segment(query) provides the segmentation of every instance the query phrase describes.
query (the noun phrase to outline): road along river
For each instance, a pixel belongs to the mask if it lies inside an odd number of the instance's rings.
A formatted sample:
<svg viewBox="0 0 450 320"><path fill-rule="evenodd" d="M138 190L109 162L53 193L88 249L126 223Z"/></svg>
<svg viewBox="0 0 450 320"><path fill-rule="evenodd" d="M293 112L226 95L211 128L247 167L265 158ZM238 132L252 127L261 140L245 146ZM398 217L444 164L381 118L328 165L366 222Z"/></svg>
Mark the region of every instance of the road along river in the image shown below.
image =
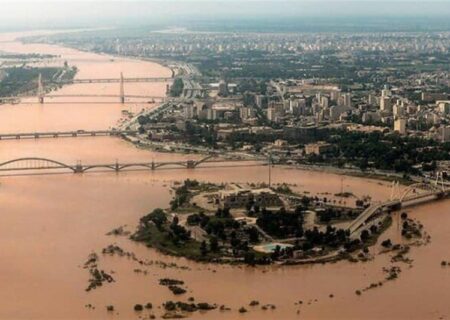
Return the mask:
<svg viewBox="0 0 450 320"><path fill-rule="evenodd" d="M409 215L420 220L433 239L428 246L413 248L410 257L414 260L412 269L402 264L400 278L358 296L355 291L385 278L382 268L391 266L389 254L379 255L372 261L365 263L340 262L326 265L251 267L224 266L194 263L181 258L168 257L124 237L106 236L108 231L122 224L133 230L139 218L156 207L167 207L171 196L169 188L174 182L187 178L213 182L267 182L267 167L241 167L192 170L181 169L114 173L72 174L0 177L0 319L135 319L149 315L148 311L138 314L132 309L135 303L153 302L153 313L159 316L164 312L156 307L166 300L179 300L166 288L158 285L158 278L169 277L184 280L188 288L187 297L192 296L198 301L228 305L232 311L211 311L205 314L195 313L193 317L207 319L320 319L436 319L449 317L450 268L441 268L440 260L450 260L450 202L438 202L411 210ZM0 133L88 129L109 129L119 121L123 110L138 111L143 107L153 107L144 103L78 104L74 102L57 104L0 105ZM0 162L18 157L43 157L69 163L81 160L85 163L146 161L187 160L187 155L157 153L138 149L125 141L112 137L0 141ZM121 71L127 77L171 76L171 71L154 63L94 54L56 46L29 44L25 45L13 39L23 34L2 34L0 38L0 51L25 53L50 53L60 55L57 64L66 60L79 68L78 78L101 78L118 77ZM187 268L162 268L160 263L144 268L128 258L100 256L101 269L114 272L115 281L90 292L85 292L89 275L83 265L89 253L98 252L113 242L143 259L173 263ZM333 194L341 190L341 175L274 167L271 180L295 184L294 190L315 193L329 192ZM387 199L390 192L388 183L352 177L344 177L344 189L358 196L369 195L376 200ZM116 93L119 84L68 85L57 92L86 93L101 92ZM165 95L165 83L126 84L126 90L136 94ZM276 310L247 307L251 300L275 304ZM399 229L396 221L382 238L399 239ZM242 316L236 309L244 305L250 311ZM114 304L116 313L107 313L105 306ZM147 275L134 272L136 268L147 269ZM86 308L85 304L92 304L95 308ZM302 305L294 304L300 300L304 301Z"/></svg>

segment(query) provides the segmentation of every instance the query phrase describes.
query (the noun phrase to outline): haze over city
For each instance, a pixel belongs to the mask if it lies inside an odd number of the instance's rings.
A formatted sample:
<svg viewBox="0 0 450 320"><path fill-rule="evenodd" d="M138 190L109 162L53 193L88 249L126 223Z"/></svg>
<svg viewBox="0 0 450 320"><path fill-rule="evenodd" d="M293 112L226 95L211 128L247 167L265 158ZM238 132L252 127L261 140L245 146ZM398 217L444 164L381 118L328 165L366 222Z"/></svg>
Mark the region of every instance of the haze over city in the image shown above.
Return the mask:
<svg viewBox="0 0 450 320"><path fill-rule="evenodd" d="M289 29L289 23L294 24L290 27L301 29L307 24L325 24L331 28L349 25L360 27L369 24L379 27L396 29L407 26L419 28L441 28L448 28L448 23L440 26L436 21L443 23L450 13L449 0L437 1L430 0L422 1L373 1L369 0L357 1L323 0L313 1L309 0L277 1L239 0L223 1L219 0L197 1L182 0L156 1L50 1L7 1L1 1L3 9L0 13L2 28L62 27L113 26L136 26L160 24L203 24L232 22L240 26L246 23L262 23L272 25L281 24L284 28ZM412 17L419 20L411 21Z"/></svg>

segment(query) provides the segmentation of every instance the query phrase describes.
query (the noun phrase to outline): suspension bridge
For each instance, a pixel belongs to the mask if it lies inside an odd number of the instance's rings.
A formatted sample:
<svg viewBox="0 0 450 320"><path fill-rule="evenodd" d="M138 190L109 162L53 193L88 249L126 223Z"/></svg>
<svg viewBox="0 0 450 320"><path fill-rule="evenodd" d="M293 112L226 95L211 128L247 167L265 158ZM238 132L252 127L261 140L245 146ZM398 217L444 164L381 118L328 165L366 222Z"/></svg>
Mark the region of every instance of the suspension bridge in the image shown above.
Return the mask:
<svg viewBox="0 0 450 320"><path fill-rule="evenodd" d="M400 190L398 182L393 182L391 189L391 194L390 199L384 202L374 203L363 211L356 219L351 222L347 228L351 235L358 234L367 223L375 217L385 212L387 212L421 204L446 198L450 196L450 183L444 181L442 173L438 173L435 181L427 181L415 183L402 190Z"/></svg>
<svg viewBox="0 0 450 320"><path fill-rule="evenodd" d="M75 164L67 164L58 160L36 157L19 158L0 163L0 172L11 172L18 173L22 171L29 172L43 171L47 172L64 170L68 172L77 173L82 173L102 170L118 172L128 170L155 170L161 168L176 168L195 169L202 166L208 168L208 164L212 164L216 167L221 167L238 166L246 163L253 162L253 165L267 165L267 160L255 159L212 159L218 156L214 154L198 160L165 161L159 162L152 161L150 162L122 162L86 164L79 161Z"/></svg>
<svg viewBox="0 0 450 320"><path fill-rule="evenodd" d="M114 78L92 79L84 78L86 79L76 79L64 81L59 81L54 83L57 84L82 84L89 83L87 84L94 83L118 83L122 82L127 83L145 83L166 82L170 82L174 80L174 78L170 77L143 77L141 78L126 78L120 79Z"/></svg>
<svg viewBox="0 0 450 320"><path fill-rule="evenodd" d="M167 83L174 80L173 78L161 77L128 78L124 78L123 73L120 73L120 77L116 79L112 78L96 79L77 79L57 81L48 81L49 84L55 84L59 85L70 84L83 84L106 83L119 83L119 90L118 94L48 94L46 91L43 79L41 74L39 74L37 82L37 95L0 97L0 102L7 103L9 102L14 103L29 103L20 99L32 98L37 96L38 102L43 105L47 99L64 98L72 98L76 97L83 98L96 98L100 97L105 98L112 98L117 99L121 104L125 103L126 99L147 99L153 101L158 100L164 102L166 97L147 95L126 95L125 92L124 83L162 82ZM170 86L168 83L166 87L166 92L169 91ZM93 101L89 103L105 103L101 101ZM59 100L57 103L61 103Z"/></svg>

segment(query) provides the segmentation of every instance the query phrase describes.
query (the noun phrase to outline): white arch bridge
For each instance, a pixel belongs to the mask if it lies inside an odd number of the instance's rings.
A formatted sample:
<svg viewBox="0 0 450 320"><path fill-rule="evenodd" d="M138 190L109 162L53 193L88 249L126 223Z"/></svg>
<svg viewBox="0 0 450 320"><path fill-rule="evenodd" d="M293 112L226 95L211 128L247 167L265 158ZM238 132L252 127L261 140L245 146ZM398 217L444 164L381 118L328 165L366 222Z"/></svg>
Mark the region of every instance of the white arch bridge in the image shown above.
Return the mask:
<svg viewBox="0 0 450 320"><path fill-rule="evenodd" d="M216 167L230 166L234 162L236 166L245 162L254 162L254 165L267 165L267 160L251 159L244 159L240 158L236 159L212 159L218 156L214 154L198 160L166 161L158 162L153 161L149 162L138 162L122 163L118 161L111 163L107 163L85 164L79 161L75 164L67 164L58 160L36 157L30 157L14 159L0 163L0 172L41 171L49 172L55 170L57 171L64 170L75 173L82 173L92 171L98 171L102 169L118 172L126 170L141 169L155 170L163 167L170 168L178 168L195 169L202 165L212 164Z"/></svg>
<svg viewBox="0 0 450 320"><path fill-rule="evenodd" d="M444 182L442 175L438 175L435 181L424 181L412 184L400 191L398 182L392 184L392 189L391 198L384 202L374 203L363 211L356 219L351 222L347 228L352 235L359 234L357 233L374 218L385 212L392 210L396 210L407 207L421 204L450 197L450 185L448 182Z"/></svg>

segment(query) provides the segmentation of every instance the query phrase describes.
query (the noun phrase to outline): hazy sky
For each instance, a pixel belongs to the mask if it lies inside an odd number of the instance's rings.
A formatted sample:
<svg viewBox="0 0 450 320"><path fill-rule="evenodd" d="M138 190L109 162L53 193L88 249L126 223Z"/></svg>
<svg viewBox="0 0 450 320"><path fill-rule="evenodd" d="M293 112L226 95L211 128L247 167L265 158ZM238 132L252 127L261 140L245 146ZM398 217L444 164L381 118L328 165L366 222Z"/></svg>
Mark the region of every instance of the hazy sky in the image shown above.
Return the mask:
<svg viewBox="0 0 450 320"><path fill-rule="evenodd" d="M202 0L192 1L188 0L140 1L127 0L115 1L99 0L95 1L83 0L79 1L59 0L50 2L42 0L28 1L20 1L0 0L0 28L8 28L25 27L29 28L40 27L105 26L141 24L149 24L159 22L175 23L186 20L245 19L260 19L275 20L285 18L309 18L313 17L326 18L373 16L395 19L409 17L450 17L450 0L425 0L413 2L401 0L385 1L361 0L346 1L334 0L300 0L282 1L232 0Z"/></svg>

